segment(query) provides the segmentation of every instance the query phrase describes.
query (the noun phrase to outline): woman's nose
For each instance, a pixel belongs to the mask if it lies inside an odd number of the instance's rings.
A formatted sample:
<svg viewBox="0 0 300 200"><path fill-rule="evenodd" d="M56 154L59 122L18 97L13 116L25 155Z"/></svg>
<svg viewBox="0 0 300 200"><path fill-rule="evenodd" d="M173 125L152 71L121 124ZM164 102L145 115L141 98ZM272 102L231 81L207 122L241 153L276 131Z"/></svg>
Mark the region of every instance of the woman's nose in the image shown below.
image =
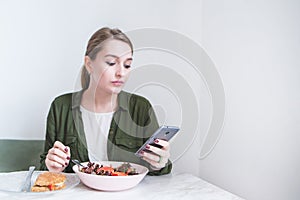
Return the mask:
<svg viewBox="0 0 300 200"><path fill-rule="evenodd" d="M119 76L124 76L125 70L125 69L122 65L118 64L116 70L116 75Z"/></svg>

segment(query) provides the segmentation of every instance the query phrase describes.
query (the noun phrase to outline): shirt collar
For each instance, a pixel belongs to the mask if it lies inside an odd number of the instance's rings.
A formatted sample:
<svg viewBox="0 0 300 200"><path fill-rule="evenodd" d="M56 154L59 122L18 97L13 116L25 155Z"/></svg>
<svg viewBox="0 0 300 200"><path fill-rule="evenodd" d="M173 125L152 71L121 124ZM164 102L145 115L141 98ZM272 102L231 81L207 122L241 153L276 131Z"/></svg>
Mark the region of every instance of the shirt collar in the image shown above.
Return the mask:
<svg viewBox="0 0 300 200"><path fill-rule="evenodd" d="M118 100L117 98L119 108L122 110L128 111L129 109L129 105L130 95L127 94L130 94L124 91L121 91L118 95ZM73 93L72 98L72 109L75 109L80 107L81 103L82 97L84 90L83 90Z"/></svg>

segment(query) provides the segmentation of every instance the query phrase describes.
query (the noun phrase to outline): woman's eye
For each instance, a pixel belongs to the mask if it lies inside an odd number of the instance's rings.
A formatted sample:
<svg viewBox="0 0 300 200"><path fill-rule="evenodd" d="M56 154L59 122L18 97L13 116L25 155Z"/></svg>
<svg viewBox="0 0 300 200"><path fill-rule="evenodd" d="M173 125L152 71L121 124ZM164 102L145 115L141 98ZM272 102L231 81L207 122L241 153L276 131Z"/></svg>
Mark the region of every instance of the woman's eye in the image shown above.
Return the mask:
<svg viewBox="0 0 300 200"><path fill-rule="evenodd" d="M124 67L127 69L131 67L132 62L128 61L129 62L124 62Z"/></svg>
<svg viewBox="0 0 300 200"><path fill-rule="evenodd" d="M113 62L105 62L110 66L114 66L116 64Z"/></svg>
<svg viewBox="0 0 300 200"><path fill-rule="evenodd" d="M123 66L127 69L131 67L131 65L125 65Z"/></svg>

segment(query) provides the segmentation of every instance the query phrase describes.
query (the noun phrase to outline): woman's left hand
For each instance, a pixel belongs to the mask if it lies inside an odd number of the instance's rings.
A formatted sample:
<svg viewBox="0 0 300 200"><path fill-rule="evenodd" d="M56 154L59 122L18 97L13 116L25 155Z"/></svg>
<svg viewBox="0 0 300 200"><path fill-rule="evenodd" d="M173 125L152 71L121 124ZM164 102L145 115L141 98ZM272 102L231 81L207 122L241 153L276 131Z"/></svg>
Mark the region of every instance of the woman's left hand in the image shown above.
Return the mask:
<svg viewBox="0 0 300 200"><path fill-rule="evenodd" d="M161 168L165 167L167 163L170 156L170 145L168 141L161 140L156 138L155 143L163 147L162 148L156 147L152 145L148 145L146 146L147 150L148 150L152 152L148 152L142 151L142 159L146 161L151 165L152 169L156 170L160 170Z"/></svg>

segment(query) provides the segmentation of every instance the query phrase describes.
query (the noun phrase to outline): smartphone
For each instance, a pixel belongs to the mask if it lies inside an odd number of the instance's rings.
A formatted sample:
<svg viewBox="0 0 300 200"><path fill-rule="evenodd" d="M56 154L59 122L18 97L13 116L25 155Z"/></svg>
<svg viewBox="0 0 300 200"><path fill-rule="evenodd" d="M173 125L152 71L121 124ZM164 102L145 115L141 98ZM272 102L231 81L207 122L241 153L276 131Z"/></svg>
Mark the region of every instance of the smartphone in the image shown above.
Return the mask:
<svg viewBox="0 0 300 200"><path fill-rule="evenodd" d="M168 141L179 131L179 128L175 126L168 126L162 125L164 126L159 127L154 133L139 149L135 154L136 156L141 157L140 151L141 152L142 151L148 152L152 152L146 149L146 145L149 144L155 146L159 148L161 148L163 147L159 145L154 143L155 139L159 139L163 140Z"/></svg>

